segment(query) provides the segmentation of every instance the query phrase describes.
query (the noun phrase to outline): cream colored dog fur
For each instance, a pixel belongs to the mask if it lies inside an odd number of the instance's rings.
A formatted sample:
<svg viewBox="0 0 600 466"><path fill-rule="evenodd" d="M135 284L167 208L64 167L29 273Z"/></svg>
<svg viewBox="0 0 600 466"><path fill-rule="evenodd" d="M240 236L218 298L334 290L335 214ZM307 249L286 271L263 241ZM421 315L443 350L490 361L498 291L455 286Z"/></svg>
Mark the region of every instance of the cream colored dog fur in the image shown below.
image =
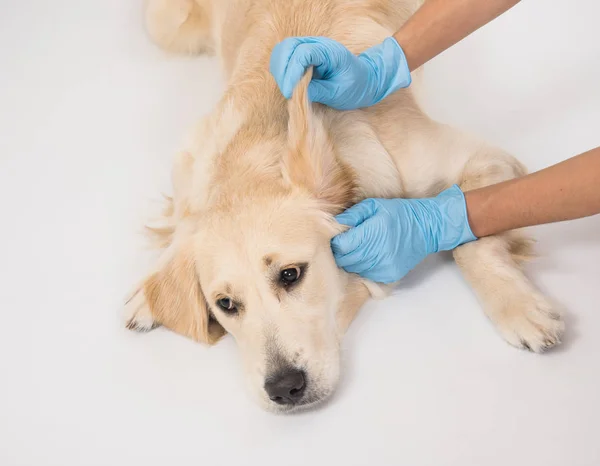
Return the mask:
<svg viewBox="0 0 600 466"><path fill-rule="evenodd" d="M152 229L162 249L160 260L126 304L127 327L143 331L162 325L200 342L212 344L227 332L238 342L253 393L268 410L287 410L320 402L334 390L340 373L339 343L346 329L369 295L386 291L336 268L329 245L331 237L341 230L332 217L365 197L419 197L433 195L457 182L464 191L523 175L524 167L511 156L432 120L420 109L410 89L398 92L374 107L358 111L339 112L307 102L308 73L289 102L284 100L267 68L273 45L291 35L324 35L340 41L357 54L395 32L417 7L411 0L149 0L146 7L146 27L153 40L167 51L185 53L214 52L221 58L228 89L212 113L199 124L188 147L175 158L173 174L173 193L161 227ZM564 326L560 316L524 274L519 264L527 256L529 242L521 233L513 232L464 245L454 251L454 259L482 302L483 309L502 337L514 346L540 352L558 343ZM274 403L264 390L265 383L281 364L301 368L307 383L303 399L293 406ZM291 269L301 276L293 287L283 285L279 277L283 269ZM230 303L233 309L223 310L217 303Z"/></svg>

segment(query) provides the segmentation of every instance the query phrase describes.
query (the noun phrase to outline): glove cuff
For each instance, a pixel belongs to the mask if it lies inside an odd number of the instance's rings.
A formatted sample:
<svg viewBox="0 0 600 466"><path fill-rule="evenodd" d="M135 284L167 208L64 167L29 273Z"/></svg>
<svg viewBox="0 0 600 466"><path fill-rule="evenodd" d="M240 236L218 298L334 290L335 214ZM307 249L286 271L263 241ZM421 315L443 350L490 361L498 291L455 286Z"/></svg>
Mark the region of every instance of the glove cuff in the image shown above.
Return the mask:
<svg viewBox="0 0 600 466"><path fill-rule="evenodd" d="M410 86L412 79L406 58L403 50L394 37L387 37L380 46L377 61L380 61L378 68L379 72L379 86L380 92L378 93L376 103L384 99L391 94L402 88L406 88Z"/></svg>
<svg viewBox="0 0 600 466"><path fill-rule="evenodd" d="M372 88L369 92L365 90L366 94L370 96L368 105L374 105L399 89L408 87L412 81L410 72L404 52L398 42L392 37L388 37L381 43L363 52L359 57L366 61L371 70L371 81Z"/></svg>
<svg viewBox="0 0 600 466"><path fill-rule="evenodd" d="M465 243L478 239L473 233L469 224L465 198L463 192L456 184L451 187L439 194L435 199L437 205L441 216L440 230L438 232L438 251L449 251Z"/></svg>

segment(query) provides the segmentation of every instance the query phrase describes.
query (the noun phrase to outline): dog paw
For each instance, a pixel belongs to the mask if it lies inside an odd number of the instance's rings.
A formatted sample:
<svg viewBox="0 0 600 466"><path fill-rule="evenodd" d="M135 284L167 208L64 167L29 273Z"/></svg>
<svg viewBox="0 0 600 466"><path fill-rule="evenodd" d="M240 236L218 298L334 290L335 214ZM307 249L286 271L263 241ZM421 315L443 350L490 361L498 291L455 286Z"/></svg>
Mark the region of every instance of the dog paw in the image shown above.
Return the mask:
<svg viewBox="0 0 600 466"><path fill-rule="evenodd" d="M561 314L556 311L542 296L532 296L507 307L502 311L496 314L495 324L507 342L516 347L534 352L541 353L559 344L565 327Z"/></svg>
<svg viewBox="0 0 600 466"><path fill-rule="evenodd" d="M127 329L139 332L147 332L159 326L154 320L145 298L143 290L137 289L125 303L124 316L124 324Z"/></svg>

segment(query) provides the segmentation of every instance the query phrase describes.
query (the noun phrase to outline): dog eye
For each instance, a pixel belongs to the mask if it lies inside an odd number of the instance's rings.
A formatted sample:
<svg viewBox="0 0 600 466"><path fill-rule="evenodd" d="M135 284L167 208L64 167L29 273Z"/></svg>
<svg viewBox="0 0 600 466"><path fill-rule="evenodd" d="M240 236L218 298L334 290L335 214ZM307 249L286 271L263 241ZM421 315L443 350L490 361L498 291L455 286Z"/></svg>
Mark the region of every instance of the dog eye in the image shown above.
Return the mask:
<svg viewBox="0 0 600 466"><path fill-rule="evenodd" d="M290 285L294 283L299 279L301 275L301 271L299 267L292 267L283 270L280 274L280 279L281 283L285 286Z"/></svg>
<svg viewBox="0 0 600 466"><path fill-rule="evenodd" d="M224 312L232 314L238 311L233 301L229 298L220 298L217 302L217 306L223 310Z"/></svg>

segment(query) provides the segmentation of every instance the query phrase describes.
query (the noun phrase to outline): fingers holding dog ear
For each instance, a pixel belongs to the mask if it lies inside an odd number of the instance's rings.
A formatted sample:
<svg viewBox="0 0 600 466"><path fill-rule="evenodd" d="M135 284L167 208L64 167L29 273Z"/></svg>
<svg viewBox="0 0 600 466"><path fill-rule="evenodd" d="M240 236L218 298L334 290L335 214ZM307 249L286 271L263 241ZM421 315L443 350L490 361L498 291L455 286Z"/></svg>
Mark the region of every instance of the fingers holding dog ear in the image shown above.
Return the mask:
<svg viewBox="0 0 600 466"><path fill-rule="evenodd" d="M351 207L336 217L336 221L341 224L352 227L355 227L362 223L377 213L377 203L372 199L367 199Z"/></svg>
<svg viewBox="0 0 600 466"><path fill-rule="evenodd" d="M291 98L293 91L306 71L310 64L311 59L310 46L304 45L308 38L288 38L275 46L272 53L270 61L270 72L274 77L282 93L286 99Z"/></svg>
<svg viewBox="0 0 600 466"><path fill-rule="evenodd" d="M365 242L368 231L368 222L375 214L377 210L377 204L371 199L367 199L355 205L336 217L337 222L352 228L334 237L331 241L332 250L338 266L343 268L352 273L360 273L360 263L364 261L364 251L359 250L364 241Z"/></svg>
<svg viewBox="0 0 600 466"><path fill-rule="evenodd" d="M295 37L285 39L274 47L272 53L270 61L270 71L274 77L284 97L290 99L294 90L309 67L314 67L315 72L314 76L317 80L325 77L331 73L332 63L338 54L332 52L339 48L348 53L344 47L336 42L326 38L312 37ZM332 82L322 81L320 85L314 86L312 91L308 90L310 100L320 102L336 90Z"/></svg>
<svg viewBox="0 0 600 466"><path fill-rule="evenodd" d="M360 250L360 248L365 239L365 230L359 226L341 234L335 237L331 241L331 248L338 267L345 268L348 272L359 273L354 270L348 270L347 268L353 268L364 259L363 255Z"/></svg>
<svg viewBox="0 0 600 466"><path fill-rule="evenodd" d="M339 267L341 267L352 273L364 273L365 256L372 245L372 241L369 237L374 226L370 224L376 221L373 217L377 211L377 203L371 199L367 199L352 207L336 217L337 222L352 228L334 237L331 241L331 245L335 260Z"/></svg>

